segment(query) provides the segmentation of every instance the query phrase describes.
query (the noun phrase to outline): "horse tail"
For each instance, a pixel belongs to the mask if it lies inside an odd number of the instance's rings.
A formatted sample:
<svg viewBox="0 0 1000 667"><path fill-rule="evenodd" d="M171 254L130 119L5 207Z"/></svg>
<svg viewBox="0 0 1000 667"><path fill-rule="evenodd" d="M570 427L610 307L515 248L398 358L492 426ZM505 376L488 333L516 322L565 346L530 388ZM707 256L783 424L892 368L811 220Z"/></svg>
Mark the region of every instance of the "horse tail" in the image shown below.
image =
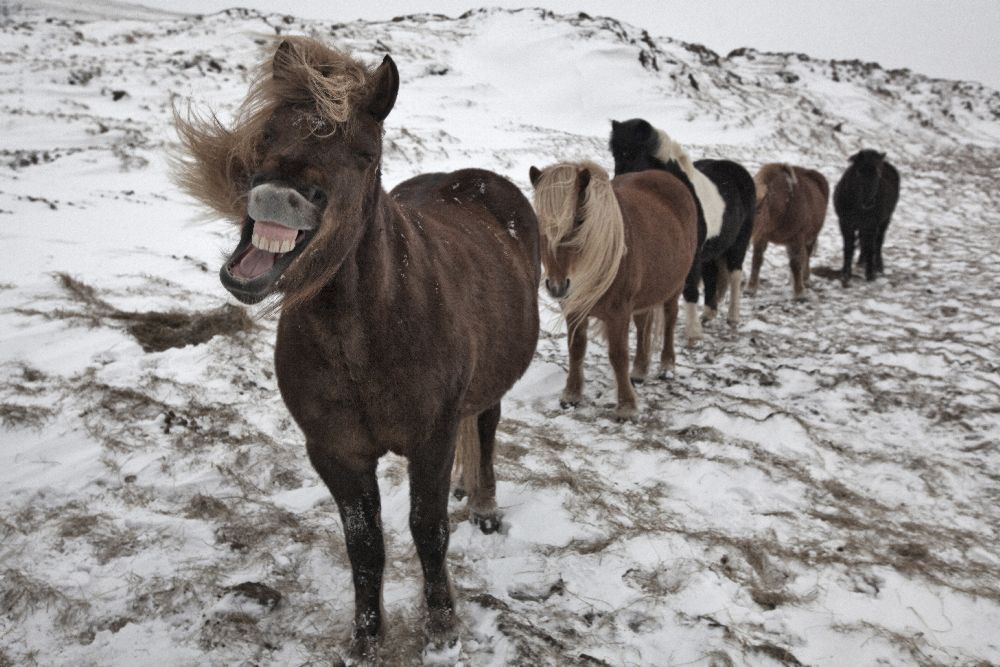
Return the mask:
<svg viewBox="0 0 1000 667"><path fill-rule="evenodd" d="M790 191L794 190L798 182L795 172L793 167L787 164L782 164L782 170L784 171L788 186Z"/></svg>
<svg viewBox="0 0 1000 667"><path fill-rule="evenodd" d="M456 488L460 488L470 497L474 496L479 487L480 481L479 476L481 452L478 425L478 415L462 418L458 426L456 453L453 469L453 478L456 482Z"/></svg>

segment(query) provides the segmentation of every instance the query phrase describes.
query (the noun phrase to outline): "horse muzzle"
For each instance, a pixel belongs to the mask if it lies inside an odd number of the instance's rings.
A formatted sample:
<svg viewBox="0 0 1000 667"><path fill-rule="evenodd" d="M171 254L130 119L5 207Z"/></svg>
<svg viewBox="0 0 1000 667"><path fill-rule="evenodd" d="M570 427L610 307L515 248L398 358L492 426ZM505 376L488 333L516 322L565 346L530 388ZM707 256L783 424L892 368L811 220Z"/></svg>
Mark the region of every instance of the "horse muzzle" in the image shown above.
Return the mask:
<svg viewBox="0 0 1000 667"><path fill-rule="evenodd" d="M566 278L561 280L546 278L544 282L547 292L555 299L562 299L568 294L570 285L570 279Z"/></svg>
<svg viewBox="0 0 1000 667"><path fill-rule="evenodd" d="M305 196L293 187L270 181L256 186L249 192L247 213L241 240L236 249L220 271L221 283L243 303L257 303L274 291L279 278L306 246L319 224L322 212L321 204L325 206L325 195L312 187Z"/></svg>

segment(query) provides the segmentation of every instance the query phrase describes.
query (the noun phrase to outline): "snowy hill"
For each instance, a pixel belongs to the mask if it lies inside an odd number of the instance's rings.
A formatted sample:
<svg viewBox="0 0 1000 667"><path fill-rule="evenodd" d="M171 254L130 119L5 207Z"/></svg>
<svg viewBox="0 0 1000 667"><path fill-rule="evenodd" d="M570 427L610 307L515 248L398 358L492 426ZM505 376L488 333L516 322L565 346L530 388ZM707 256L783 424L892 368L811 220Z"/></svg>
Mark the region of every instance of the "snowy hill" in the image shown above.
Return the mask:
<svg viewBox="0 0 1000 667"><path fill-rule="evenodd" d="M643 116L685 144L692 156L737 158L753 171L764 162L786 160L819 169L834 183L851 153L865 146L885 150L903 175L901 202L886 241L886 278L842 289L827 267L839 265L840 237L831 209L820 241L810 301L790 303L784 252L771 247L759 292L736 333L715 322L698 348L679 351L678 378L639 389L641 417L627 425L612 421L613 381L603 345L593 345L587 361L588 404L567 412L557 405L565 370L565 338L555 305L543 296L544 329L535 363L505 402L498 447L498 499L505 512L505 534L484 537L466 521L465 503L454 501L450 561L463 622L463 657L466 665L545 664L979 664L1000 662L1000 510L997 469L1000 462L1000 283L993 256L1000 245L1000 92L869 64L742 50L723 56L604 17L479 9L456 19L427 14L374 23L333 24L238 9L204 17L178 17L120 4L113 19L59 0L9 10L0 20L0 548L0 664L324 664L347 643L352 604L351 581L335 506L306 459L302 439L278 398L271 365L275 324L231 304L215 275L235 232L219 221L197 222L201 212L169 183L167 163L172 105L231 112L246 91L248 73L274 33L312 34L374 62L390 51L402 71L401 95L386 125L385 181L390 186L417 173L478 165L506 175L528 192L528 166L586 157L610 167L609 120ZM406 461L390 456L379 466L387 547L387 665L420 663L420 571L407 526Z"/></svg>

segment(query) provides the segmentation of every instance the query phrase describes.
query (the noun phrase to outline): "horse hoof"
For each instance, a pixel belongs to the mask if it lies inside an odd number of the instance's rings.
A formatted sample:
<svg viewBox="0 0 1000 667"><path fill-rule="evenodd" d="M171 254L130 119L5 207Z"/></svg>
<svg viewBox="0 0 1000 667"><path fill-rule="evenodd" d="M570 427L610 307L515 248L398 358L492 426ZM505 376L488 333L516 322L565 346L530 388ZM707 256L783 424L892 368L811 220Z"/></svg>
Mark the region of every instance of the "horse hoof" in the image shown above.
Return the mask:
<svg viewBox="0 0 1000 667"><path fill-rule="evenodd" d="M346 667L377 667L383 664L378 654L378 641L376 637L365 635L355 634L352 640L347 657L342 661Z"/></svg>
<svg viewBox="0 0 1000 667"><path fill-rule="evenodd" d="M645 380L645 376L640 377L630 376L630 381L633 386L639 386L643 384Z"/></svg>
<svg viewBox="0 0 1000 667"><path fill-rule="evenodd" d="M455 636L439 638L428 638L421 655L423 665L440 667L456 665L460 661L462 644L456 633Z"/></svg>
<svg viewBox="0 0 1000 667"><path fill-rule="evenodd" d="M502 525L502 514L497 511L486 513L480 513L472 512L470 520L473 524L477 526L483 534L487 535L499 532Z"/></svg>
<svg viewBox="0 0 1000 667"><path fill-rule="evenodd" d="M730 328L735 329L738 327L739 323L739 319L737 319L727 318L727 323Z"/></svg>
<svg viewBox="0 0 1000 667"><path fill-rule="evenodd" d="M663 370L658 374L658 379L662 381L670 381L674 379L675 375L673 370Z"/></svg>
<svg viewBox="0 0 1000 667"><path fill-rule="evenodd" d="M582 395L571 393L564 391L560 399L560 405L562 409L574 408L578 406L582 399Z"/></svg>
<svg viewBox="0 0 1000 667"><path fill-rule="evenodd" d="M614 415L617 421L622 422L633 420L637 416L638 412L637 408L634 406L620 406L616 408Z"/></svg>
<svg viewBox="0 0 1000 667"><path fill-rule="evenodd" d="M468 495L464 488L459 487L455 487L453 491L453 497L457 500L462 500Z"/></svg>

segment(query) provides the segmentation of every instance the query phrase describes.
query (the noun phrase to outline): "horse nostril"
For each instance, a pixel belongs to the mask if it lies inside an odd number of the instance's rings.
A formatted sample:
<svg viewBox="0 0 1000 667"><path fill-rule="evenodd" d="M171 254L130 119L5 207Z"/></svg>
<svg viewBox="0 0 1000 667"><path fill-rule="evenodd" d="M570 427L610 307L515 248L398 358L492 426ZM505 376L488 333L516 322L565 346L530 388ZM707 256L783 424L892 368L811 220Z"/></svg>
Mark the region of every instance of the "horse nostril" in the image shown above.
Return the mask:
<svg viewBox="0 0 1000 667"><path fill-rule="evenodd" d="M306 194L308 200L318 208L325 208L327 198L324 192L320 188L313 186L309 188Z"/></svg>
<svg viewBox="0 0 1000 667"><path fill-rule="evenodd" d="M563 289L563 293L564 293L568 292L570 285L570 280L571 279L567 278L564 285Z"/></svg>

